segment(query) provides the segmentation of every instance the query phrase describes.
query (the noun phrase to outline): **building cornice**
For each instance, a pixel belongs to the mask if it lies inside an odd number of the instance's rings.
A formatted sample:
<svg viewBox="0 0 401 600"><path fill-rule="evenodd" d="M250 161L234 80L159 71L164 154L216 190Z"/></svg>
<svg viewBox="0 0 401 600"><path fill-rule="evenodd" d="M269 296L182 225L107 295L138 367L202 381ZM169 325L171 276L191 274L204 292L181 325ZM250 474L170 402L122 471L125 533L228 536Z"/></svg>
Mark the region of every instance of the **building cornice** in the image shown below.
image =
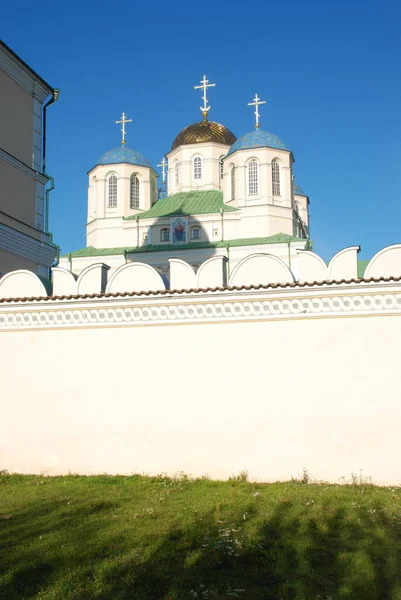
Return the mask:
<svg viewBox="0 0 401 600"><path fill-rule="evenodd" d="M243 286L236 288L220 288L200 290L167 290L163 292L100 294L31 299L5 300L0 304L0 330L84 328L130 326L168 325L288 320L342 317L365 317L389 315L401 316L401 278L392 278L385 280L357 280L348 283L330 282L315 284L289 284L268 288L264 286Z"/></svg>
<svg viewBox="0 0 401 600"><path fill-rule="evenodd" d="M4 70L7 74L27 92L33 97L37 98L42 104L49 95L54 93L54 89L27 64L10 48L4 42L0 40L0 68Z"/></svg>
<svg viewBox="0 0 401 600"><path fill-rule="evenodd" d="M33 179L39 182L44 185L48 182L48 177L45 176L38 171L36 171L28 166L24 163L0 147L0 158L15 168L19 170Z"/></svg>

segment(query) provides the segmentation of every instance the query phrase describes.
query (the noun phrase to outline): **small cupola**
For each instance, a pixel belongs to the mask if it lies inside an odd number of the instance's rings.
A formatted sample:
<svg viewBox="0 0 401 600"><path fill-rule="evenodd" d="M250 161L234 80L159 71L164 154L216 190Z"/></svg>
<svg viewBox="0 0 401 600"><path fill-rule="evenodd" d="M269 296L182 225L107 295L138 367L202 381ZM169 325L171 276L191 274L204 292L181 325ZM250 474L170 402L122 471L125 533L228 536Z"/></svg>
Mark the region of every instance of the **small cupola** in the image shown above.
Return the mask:
<svg viewBox="0 0 401 600"><path fill-rule="evenodd" d="M292 166L294 159L291 151L287 149L283 141L274 134L261 130L259 122L259 106L265 104L256 94L253 100L247 105L254 107L255 123L255 129L239 137L230 147L224 159L224 171L229 173L224 186L224 201L237 207L261 205L274 205L285 208L290 208L293 202L292 193Z"/></svg>
<svg viewBox="0 0 401 600"><path fill-rule="evenodd" d="M106 152L99 157L94 166L88 173L89 178L88 199L88 224L97 219L127 217L150 209L157 199L157 174L147 159L138 151L127 146L125 125L132 121L122 112L122 118L115 123L121 125L122 138L121 145Z"/></svg>

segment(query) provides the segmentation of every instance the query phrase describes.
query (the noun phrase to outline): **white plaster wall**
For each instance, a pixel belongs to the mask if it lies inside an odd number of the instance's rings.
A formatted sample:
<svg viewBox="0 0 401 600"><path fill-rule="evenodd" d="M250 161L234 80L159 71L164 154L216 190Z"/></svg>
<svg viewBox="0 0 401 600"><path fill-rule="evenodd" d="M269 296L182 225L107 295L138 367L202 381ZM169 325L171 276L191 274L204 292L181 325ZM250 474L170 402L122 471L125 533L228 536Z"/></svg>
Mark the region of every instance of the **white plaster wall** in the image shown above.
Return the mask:
<svg viewBox="0 0 401 600"><path fill-rule="evenodd" d="M110 237L120 240L119 245L124 245L121 241L124 236L122 232L122 223L119 217L128 217L149 209L157 199L157 177L154 171L150 168L124 163L119 164L95 166L88 174L88 210L87 233L87 245L93 245L97 247L106 247L110 242ZM117 176L117 207L108 207L107 196L108 176L113 173ZM139 209L130 209L130 177L135 174L139 180ZM119 231L113 231L116 227L116 221L119 221ZM108 229L113 230L109 237Z"/></svg>
<svg viewBox="0 0 401 600"><path fill-rule="evenodd" d="M225 478L246 469L252 479L273 481L298 476L305 467L312 476L334 482L361 469L377 483L398 485L401 479L399 422L401 418L399 364L401 348L401 316L328 318L243 322L165 326L54 329L4 332L0 334L2 362L0 440L0 469L25 473L145 473L176 472ZM159 349L163 359L157 359Z"/></svg>
<svg viewBox="0 0 401 600"><path fill-rule="evenodd" d="M234 204L239 207L246 205L269 204L276 204L280 206L288 207L292 207L292 166L293 160L292 153L288 151L269 148L256 148L252 149L235 151L224 159L224 171L225 175L224 186L224 200L227 204L231 202L231 182L230 175L232 166L235 166L235 200ZM254 158L259 164L259 193L254 195L249 195L248 190L248 162ZM272 184L272 169L271 164L273 160L277 160L280 167L280 196L273 195Z"/></svg>
<svg viewBox="0 0 401 600"><path fill-rule="evenodd" d="M225 156L229 149L229 146L215 143L199 143L181 146L168 154L168 196L176 193L200 190L220 190L223 186L223 181L220 177L220 168L219 161L222 156ZM195 156L201 156L203 159L203 179L194 181L193 176L192 161ZM175 165L178 164L179 174L179 181L176 186L175 173Z"/></svg>
<svg viewBox="0 0 401 600"><path fill-rule="evenodd" d="M167 273L170 258L176 258L183 260L192 265L198 267L207 260L215 256L225 256L229 258L229 270L233 269L242 259L252 254L269 253L279 257L289 266L296 277L300 277L298 265L299 261L298 251L304 249L306 242L292 242L289 248L287 243L230 247L228 256L227 247L190 249L183 251L170 250L144 253L128 253L126 258L123 254L81 257L60 257L59 266L78 275L86 268L101 261L105 262L110 267L109 276L119 267L128 261L135 261L144 262ZM316 277L311 279L307 276L300 276L303 280L313 281ZM319 279L327 279L326 276ZM226 232L226 223L224 227Z"/></svg>

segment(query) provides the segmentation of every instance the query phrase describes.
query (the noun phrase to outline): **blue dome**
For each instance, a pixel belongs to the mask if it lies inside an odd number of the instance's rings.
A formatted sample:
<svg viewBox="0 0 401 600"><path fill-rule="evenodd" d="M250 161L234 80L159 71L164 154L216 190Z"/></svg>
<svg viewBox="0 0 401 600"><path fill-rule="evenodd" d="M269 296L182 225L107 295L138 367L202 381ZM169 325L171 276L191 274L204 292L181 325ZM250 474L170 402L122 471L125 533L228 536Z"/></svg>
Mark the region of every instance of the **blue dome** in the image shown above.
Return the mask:
<svg viewBox="0 0 401 600"><path fill-rule="evenodd" d="M240 137L231 147L227 155L227 156L238 150L266 147L275 148L282 150L286 150L287 149L283 142L278 137L271 133L266 132L259 129L254 130Z"/></svg>
<svg viewBox="0 0 401 600"><path fill-rule="evenodd" d="M307 195L304 191L301 186L294 181L293 184L293 188L294 194L299 195L307 196Z"/></svg>
<svg viewBox="0 0 401 600"><path fill-rule="evenodd" d="M127 163L135 165L147 167L151 167L151 165L146 158L142 156L139 152L135 151L124 145L122 146L111 150L103 154L98 160L96 164L99 165L103 165L123 163Z"/></svg>

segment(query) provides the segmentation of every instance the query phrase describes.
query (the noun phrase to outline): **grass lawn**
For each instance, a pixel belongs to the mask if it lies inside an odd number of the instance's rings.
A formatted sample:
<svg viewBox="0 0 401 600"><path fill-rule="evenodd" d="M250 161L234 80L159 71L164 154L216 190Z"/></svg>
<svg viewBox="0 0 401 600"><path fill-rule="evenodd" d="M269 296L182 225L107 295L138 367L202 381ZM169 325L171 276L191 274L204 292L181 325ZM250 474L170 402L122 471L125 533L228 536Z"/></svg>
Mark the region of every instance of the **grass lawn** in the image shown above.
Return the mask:
<svg viewBox="0 0 401 600"><path fill-rule="evenodd" d="M7 600L30 598L59 599L211 600L215 599L284 600L355 600L401 600L401 489L376 487L362 483L350 485L303 484L299 482L260 484L237 481L219 482L200 479L131 476L57 477L24 476L1 474L0 479L0 598Z"/></svg>

